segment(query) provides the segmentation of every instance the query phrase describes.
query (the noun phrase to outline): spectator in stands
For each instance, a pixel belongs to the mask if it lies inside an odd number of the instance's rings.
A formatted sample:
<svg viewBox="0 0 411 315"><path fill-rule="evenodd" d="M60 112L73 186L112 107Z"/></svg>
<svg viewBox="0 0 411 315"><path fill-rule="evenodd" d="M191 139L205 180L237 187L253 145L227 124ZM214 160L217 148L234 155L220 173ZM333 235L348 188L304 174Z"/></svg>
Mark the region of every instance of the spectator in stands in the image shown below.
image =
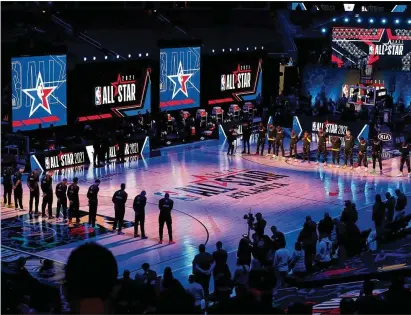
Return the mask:
<svg viewBox="0 0 411 315"><path fill-rule="evenodd" d="M309 273L312 269L312 264L315 257L316 252L317 234L316 223L312 220L310 216L307 216L303 228L298 237L298 242L302 242L305 255L305 259L306 269Z"/></svg>
<svg viewBox="0 0 411 315"><path fill-rule="evenodd" d="M203 287L206 298L209 294L209 285L211 274L215 267L215 263L213 257L210 253L206 252L206 248L204 244L199 245L199 254L196 255L192 263L193 265L193 273L195 276L197 282Z"/></svg>
<svg viewBox="0 0 411 315"><path fill-rule="evenodd" d="M240 259L237 259L236 269L235 269L233 277L233 283L235 290L236 295L237 297L243 295L246 291L248 287L247 285L248 283L250 268L245 262Z"/></svg>
<svg viewBox="0 0 411 315"><path fill-rule="evenodd" d="M377 244L379 248L381 243L383 239L384 228L385 210L385 206L383 202L382 203L381 195L377 194L375 197L375 202L373 206L372 215L372 220L374 223L377 235Z"/></svg>
<svg viewBox="0 0 411 315"><path fill-rule="evenodd" d="M130 271L126 269L123 273L123 277L119 282L119 289L116 298L116 312L127 312L127 311L133 302L137 295L137 283L133 280L130 277Z"/></svg>
<svg viewBox="0 0 411 315"><path fill-rule="evenodd" d="M345 206L341 215L341 217L340 219L343 223L350 222L356 223L358 219L358 212L357 212L355 204L348 200L345 201Z"/></svg>
<svg viewBox="0 0 411 315"><path fill-rule="evenodd" d="M154 271L150 269L150 265L148 263L144 263L142 264L142 268L143 272L141 274L137 273L135 276L135 280L140 283L154 286L156 282L157 278L157 273Z"/></svg>
<svg viewBox="0 0 411 315"><path fill-rule="evenodd" d="M340 302L340 314L354 314L356 310L356 306L355 301L351 298L342 298Z"/></svg>
<svg viewBox="0 0 411 315"><path fill-rule="evenodd" d="M188 280L189 282L187 286L186 290L194 299L194 304L198 311L199 310L201 309L201 301L205 298L204 291L202 287L199 283L195 282L195 277L194 275L190 275Z"/></svg>
<svg viewBox="0 0 411 315"><path fill-rule="evenodd" d="M331 235L334 228L334 223L328 212L327 211L324 215L324 218L319 222L318 229L319 234L322 234L328 236L328 238L331 238Z"/></svg>
<svg viewBox="0 0 411 315"><path fill-rule="evenodd" d="M321 238L320 242L318 243L317 252L316 263L319 267L320 268L328 268L331 264L331 258L332 244L328 237L328 236L323 234L320 238Z"/></svg>
<svg viewBox="0 0 411 315"><path fill-rule="evenodd" d="M304 277L306 272L305 259L305 254L303 250L302 251L302 246L300 242L296 242L295 244L295 248L291 257L289 265L290 265L290 269L293 271L293 275L297 278L302 278Z"/></svg>
<svg viewBox="0 0 411 315"><path fill-rule="evenodd" d="M395 215L394 220L397 220L404 217L405 215L405 211L407 204L407 197L398 189L396 189L395 192L397 199L395 209Z"/></svg>
<svg viewBox="0 0 411 315"><path fill-rule="evenodd" d="M237 259L239 259L245 264L249 266L250 266L251 262L251 258L252 248L250 242L251 241L247 238L244 237L240 240L237 253Z"/></svg>
<svg viewBox="0 0 411 315"><path fill-rule="evenodd" d="M373 294L374 287L374 283L368 279L366 279L363 284L363 288L362 289L359 297L356 301L356 306L358 314L374 314L379 313L378 307L379 305L378 300Z"/></svg>
<svg viewBox="0 0 411 315"><path fill-rule="evenodd" d="M391 223L393 220L395 205L395 198L388 192L386 192L385 197L386 195L385 208L386 206L386 211L385 220L386 224Z"/></svg>
<svg viewBox="0 0 411 315"><path fill-rule="evenodd" d="M70 255L66 266L65 275L67 286L67 297L73 312L77 314L104 314L109 313L110 307L109 298L112 293L117 280L118 271L117 267L117 263L112 253L102 246L95 243L87 243L75 249Z"/></svg>
<svg viewBox="0 0 411 315"><path fill-rule="evenodd" d="M290 258L290 254L289 250L284 247L278 249L275 254L273 263L273 267L276 274L277 280L277 288L281 288L283 285L288 272L288 263Z"/></svg>

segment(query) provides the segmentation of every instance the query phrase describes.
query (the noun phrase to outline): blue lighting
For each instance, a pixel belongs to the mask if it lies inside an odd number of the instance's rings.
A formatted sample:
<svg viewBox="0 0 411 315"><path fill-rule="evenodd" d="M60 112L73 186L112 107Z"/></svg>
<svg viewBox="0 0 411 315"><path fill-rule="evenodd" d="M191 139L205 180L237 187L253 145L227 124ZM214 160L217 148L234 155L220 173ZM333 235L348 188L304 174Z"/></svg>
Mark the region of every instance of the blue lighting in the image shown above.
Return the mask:
<svg viewBox="0 0 411 315"><path fill-rule="evenodd" d="M324 35L326 32L326 28L322 28L321 31Z"/></svg>
<svg viewBox="0 0 411 315"><path fill-rule="evenodd" d="M395 21L395 24L399 24L400 22L399 18L398 20L397 18Z"/></svg>
<svg viewBox="0 0 411 315"><path fill-rule="evenodd" d="M360 19L359 17L357 20L358 23L361 23L362 21L361 17Z"/></svg>
<svg viewBox="0 0 411 315"><path fill-rule="evenodd" d="M347 22L345 23L349 22L349 18L344 18L344 22Z"/></svg>
<svg viewBox="0 0 411 315"><path fill-rule="evenodd" d="M338 19L334 18L332 20L333 22L337 22L335 21Z"/></svg>
<svg viewBox="0 0 411 315"><path fill-rule="evenodd" d="M408 19L407 24L411 24L411 20L409 20Z"/></svg>
<svg viewBox="0 0 411 315"><path fill-rule="evenodd" d="M382 20L383 25L384 24L386 23L386 19L384 17Z"/></svg>
<svg viewBox="0 0 411 315"><path fill-rule="evenodd" d="M371 24L374 23L374 19L372 17L369 21Z"/></svg>

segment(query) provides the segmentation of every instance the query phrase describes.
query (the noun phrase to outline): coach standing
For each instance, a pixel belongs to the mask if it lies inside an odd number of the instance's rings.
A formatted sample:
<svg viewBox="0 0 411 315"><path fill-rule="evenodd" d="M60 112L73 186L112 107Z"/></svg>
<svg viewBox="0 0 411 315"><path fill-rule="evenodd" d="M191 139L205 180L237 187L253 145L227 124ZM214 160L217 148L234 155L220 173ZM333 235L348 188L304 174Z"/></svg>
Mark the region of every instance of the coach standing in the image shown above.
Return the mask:
<svg viewBox="0 0 411 315"><path fill-rule="evenodd" d="M172 212L174 201L169 198L169 194L167 193L166 193L164 198L162 198L159 202L159 208L160 212L159 217L159 235L160 239L159 244L162 244L163 236L163 232L164 224L168 225L167 226L169 238L169 242L170 244L174 244L175 242L173 241L172 232L172 223L171 210Z"/></svg>
<svg viewBox="0 0 411 315"><path fill-rule="evenodd" d="M142 239L146 239L145 232L145 208L147 200L146 195L146 191L143 190L140 194L136 196L133 203L133 207L135 214L134 236L135 237L139 237L138 232L138 227L140 223L141 233Z"/></svg>
<svg viewBox="0 0 411 315"><path fill-rule="evenodd" d="M87 197L89 202L89 217L88 224L92 225L92 227L95 227L98 203L98 196L100 181L101 180L97 179L94 184L90 186L87 193Z"/></svg>
<svg viewBox="0 0 411 315"><path fill-rule="evenodd" d="M115 192L112 198L113 204L114 202L115 217L113 225L113 233L116 229L118 223L118 234L121 234L121 229L122 229L125 212L125 204L127 200L128 196L128 195L125 191L126 186L124 182L121 185L121 189Z"/></svg>

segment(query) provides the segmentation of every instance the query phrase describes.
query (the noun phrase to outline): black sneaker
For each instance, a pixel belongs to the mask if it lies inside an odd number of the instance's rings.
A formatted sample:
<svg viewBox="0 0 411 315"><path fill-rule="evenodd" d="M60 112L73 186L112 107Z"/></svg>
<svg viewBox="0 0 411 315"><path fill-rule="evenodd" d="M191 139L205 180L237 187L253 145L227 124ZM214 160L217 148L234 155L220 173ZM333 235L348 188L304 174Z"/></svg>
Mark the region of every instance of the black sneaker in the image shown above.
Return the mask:
<svg viewBox="0 0 411 315"><path fill-rule="evenodd" d="M141 239L148 239L148 237L144 235L144 236L141 237Z"/></svg>

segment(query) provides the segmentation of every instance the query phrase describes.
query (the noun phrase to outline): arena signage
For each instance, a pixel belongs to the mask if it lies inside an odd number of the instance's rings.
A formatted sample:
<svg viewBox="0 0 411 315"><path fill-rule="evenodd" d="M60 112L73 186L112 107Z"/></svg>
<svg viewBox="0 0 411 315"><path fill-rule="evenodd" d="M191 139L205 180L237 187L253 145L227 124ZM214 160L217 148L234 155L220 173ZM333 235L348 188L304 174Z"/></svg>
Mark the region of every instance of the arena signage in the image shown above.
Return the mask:
<svg viewBox="0 0 411 315"><path fill-rule="evenodd" d="M126 75L118 74L116 82L111 82L110 85L103 86L99 86L95 87L95 105L120 104L126 102L136 101L136 82L135 75Z"/></svg>
<svg viewBox="0 0 411 315"><path fill-rule="evenodd" d="M391 134L387 133L381 133L379 134L378 135L378 139L382 141L387 142L391 141L392 138Z"/></svg>
<svg viewBox="0 0 411 315"><path fill-rule="evenodd" d="M205 197L208 198L223 195L235 199L240 199L273 190L288 186L288 183L279 182L280 180L289 177L285 175L274 174L269 172L255 170L229 170L225 172L219 172L203 175L193 175L197 179L184 187L177 187L170 191L167 191L171 196L176 195L178 196L181 192L190 196L189 200L196 196L201 198ZM157 195L162 195L162 193L154 193Z"/></svg>

